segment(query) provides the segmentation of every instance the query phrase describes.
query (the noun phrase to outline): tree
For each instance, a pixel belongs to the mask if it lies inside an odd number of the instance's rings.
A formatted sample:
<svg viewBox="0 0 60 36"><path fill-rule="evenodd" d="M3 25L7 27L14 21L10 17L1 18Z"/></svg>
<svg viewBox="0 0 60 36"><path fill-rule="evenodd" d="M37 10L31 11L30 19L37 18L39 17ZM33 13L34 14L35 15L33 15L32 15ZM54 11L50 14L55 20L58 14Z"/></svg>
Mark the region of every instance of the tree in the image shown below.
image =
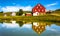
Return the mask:
<svg viewBox="0 0 60 36"><path fill-rule="evenodd" d="M60 11L60 9L56 9L55 11Z"/></svg>
<svg viewBox="0 0 60 36"><path fill-rule="evenodd" d="M51 14L53 12L50 10L45 13L47 14Z"/></svg>
<svg viewBox="0 0 60 36"><path fill-rule="evenodd" d="M3 11L0 12L1 13L3 13Z"/></svg>
<svg viewBox="0 0 60 36"><path fill-rule="evenodd" d="M0 14L0 16L3 16L3 11L1 11Z"/></svg>
<svg viewBox="0 0 60 36"><path fill-rule="evenodd" d="M21 9L19 9L19 15L22 15L23 14L23 10Z"/></svg>
<svg viewBox="0 0 60 36"><path fill-rule="evenodd" d="M23 22L21 21L17 21L17 22L21 28L23 26Z"/></svg>

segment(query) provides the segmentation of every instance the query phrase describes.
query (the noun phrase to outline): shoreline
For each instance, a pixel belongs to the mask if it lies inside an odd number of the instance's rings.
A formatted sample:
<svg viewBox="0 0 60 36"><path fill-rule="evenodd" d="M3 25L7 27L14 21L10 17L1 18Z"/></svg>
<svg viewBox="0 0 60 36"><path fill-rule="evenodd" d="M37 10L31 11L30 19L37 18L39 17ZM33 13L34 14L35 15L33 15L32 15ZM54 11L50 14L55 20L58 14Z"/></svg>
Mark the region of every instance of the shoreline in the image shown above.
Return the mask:
<svg viewBox="0 0 60 36"><path fill-rule="evenodd" d="M3 17L5 16L0 16L0 20L12 20L21 21L19 20L24 21L47 21L56 22L60 22L60 16L49 15L45 15L43 16L9 16Z"/></svg>

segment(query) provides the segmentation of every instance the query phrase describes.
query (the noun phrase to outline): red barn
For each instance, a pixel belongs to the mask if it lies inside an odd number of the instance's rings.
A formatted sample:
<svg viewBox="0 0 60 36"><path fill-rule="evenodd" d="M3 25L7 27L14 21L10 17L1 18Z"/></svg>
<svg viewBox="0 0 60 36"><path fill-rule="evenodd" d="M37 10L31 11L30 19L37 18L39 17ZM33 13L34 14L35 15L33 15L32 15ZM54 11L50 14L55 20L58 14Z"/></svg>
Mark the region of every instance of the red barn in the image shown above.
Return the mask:
<svg viewBox="0 0 60 36"><path fill-rule="evenodd" d="M32 10L33 16L37 16L41 14L45 14L45 10L46 10L44 6L40 4L37 4Z"/></svg>
<svg viewBox="0 0 60 36"><path fill-rule="evenodd" d="M26 13L25 16L32 16L32 14L30 13Z"/></svg>

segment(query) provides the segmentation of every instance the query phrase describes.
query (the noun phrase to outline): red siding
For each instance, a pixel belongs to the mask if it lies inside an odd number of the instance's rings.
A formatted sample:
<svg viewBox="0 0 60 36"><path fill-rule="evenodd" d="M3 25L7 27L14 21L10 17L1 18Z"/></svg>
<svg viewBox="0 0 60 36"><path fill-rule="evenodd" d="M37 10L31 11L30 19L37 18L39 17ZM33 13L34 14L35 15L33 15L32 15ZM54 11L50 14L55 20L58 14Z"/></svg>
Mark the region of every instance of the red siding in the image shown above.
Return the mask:
<svg viewBox="0 0 60 36"><path fill-rule="evenodd" d="M32 16L32 14L26 14L26 16Z"/></svg>
<svg viewBox="0 0 60 36"><path fill-rule="evenodd" d="M46 12L45 11L45 7L40 4L37 4L32 10L33 13L37 12L42 13Z"/></svg>

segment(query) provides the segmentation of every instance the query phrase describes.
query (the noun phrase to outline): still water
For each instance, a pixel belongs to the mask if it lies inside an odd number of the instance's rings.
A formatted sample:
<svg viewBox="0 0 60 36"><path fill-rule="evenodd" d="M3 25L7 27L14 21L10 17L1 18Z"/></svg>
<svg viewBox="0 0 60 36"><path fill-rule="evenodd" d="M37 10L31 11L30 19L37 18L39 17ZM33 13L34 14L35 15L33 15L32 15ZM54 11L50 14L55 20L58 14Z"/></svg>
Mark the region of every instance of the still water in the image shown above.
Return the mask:
<svg viewBox="0 0 60 36"><path fill-rule="evenodd" d="M0 22L0 36L60 36L60 23L56 23L46 22L26 22L22 21L24 22L20 21L12 21L10 22Z"/></svg>

